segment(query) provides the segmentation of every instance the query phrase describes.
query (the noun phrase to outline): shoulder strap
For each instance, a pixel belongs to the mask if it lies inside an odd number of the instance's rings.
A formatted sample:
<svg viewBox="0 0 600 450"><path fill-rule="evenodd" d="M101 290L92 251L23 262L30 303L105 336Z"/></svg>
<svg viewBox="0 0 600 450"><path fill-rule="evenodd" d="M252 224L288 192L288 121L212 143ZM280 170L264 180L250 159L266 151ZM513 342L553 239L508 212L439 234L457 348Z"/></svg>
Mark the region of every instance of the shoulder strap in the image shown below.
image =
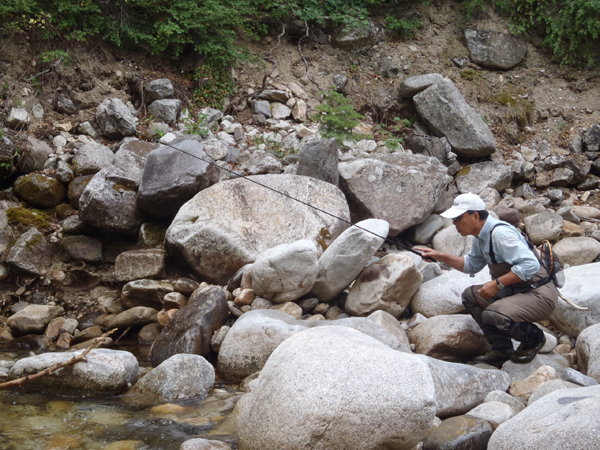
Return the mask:
<svg viewBox="0 0 600 450"><path fill-rule="evenodd" d="M500 223L495 224L490 231L489 252L490 257L491 261L493 264L497 264L493 248L493 244L492 233L495 228L499 226L511 226L511 225L504 223L500 222Z"/></svg>

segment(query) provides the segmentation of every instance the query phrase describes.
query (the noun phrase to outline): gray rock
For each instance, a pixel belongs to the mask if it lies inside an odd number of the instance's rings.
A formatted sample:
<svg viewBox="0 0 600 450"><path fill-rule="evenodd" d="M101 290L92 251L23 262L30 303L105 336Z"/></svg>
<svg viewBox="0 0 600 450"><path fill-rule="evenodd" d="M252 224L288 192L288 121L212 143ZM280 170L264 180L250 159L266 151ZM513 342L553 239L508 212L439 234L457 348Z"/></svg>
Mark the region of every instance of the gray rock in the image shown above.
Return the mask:
<svg viewBox="0 0 600 450"><path fill-rule="evenodd" d="M600 323L589 327L582 331L577 338L576 344L577 358L578 366L583 373L599 382L600 380Z"/></svg>
<svg viewBox="0 0 600 450"><path fill-rule="evenodd" d="M29 135L25 144L26 154L20 158L20 159L16 167L24 173L29 173L42 170L50 154L54 152L52 148L45 142L37 139ZM12 152L11 154L11 160L12 158Z"/></svg>
<svg viewBox="0 0 600 450"><path fill-rule="evenodd" d="M570 382L565 381L561 379L555 379L546 382L537 387L534 391L530 396L527 404L528 406L532 404L536 401L548 394L557 390L564 389L568 389L579 388L580 386Z"/></svg>
<svg viewBox="0 0 600 450"><path fill-rule="evenodd" d="M63 183L68 183L72 181L75 177L74 173L69 164L61 160L59 160L57 164L56 175L57 180Z"/></svg>
<svg viewBox="0 0 600 450"><path fill-rule="evenodd" d="M485 398L484 402L500 402L505 404L509 406L513 412L513 416L519 413L525 409L526 405L520 400L503 391L498 390L490 392Z"/></svg>
<svg viewBox="0 0 600 450"><path fill-rule="evenodd" d="M390 235L394 236L411 227L424 221L431 213L449 179L446 168L436 159L420 155L411 155L405 153L379 154L372 159L356 159L339 163L340 185L347 197L352 212L358 221L374 217L387 221L390 225ZM414 202L413 198L419 198L419 202ZM396 212L402 210L402 215Z"/></svg>
<svg viewBox="0 0 600 450"><path fill-rule="evenodd" d="M43 377L28 382L28 389L48 391L57 391L71 395L76 391L86 394L96 393L115 394L122 392L136 380L138 372L138 363L134 355L125 351L105 349L93 349L86 356L86 360L63 368ZM79 351L60 353L46 353L22 359L16 362L9 374L9 379L15 379L41 371L51 366L68 360L82 353L83 349Z"/></svg>
<svg viewBox="0 0 600 450"><path fill-rule="evenodd" d="M65 258L63 259L67 262L74 261L80 261L93 263L102 261L102 244L99 240L86 236L79 235L81 236L66 236L61 242L61 248L64 253Z"/></svg>
<svg viewBox="0 0 600 450"><path fill-rule="evenodd" d="M95 143L89 143L80 148L76 155L73 158L72 165L77 176L93 174L110 165L114 162L115 156L109 148L100 144L93 142Z"/></svg>
<svg viewBox="0 0 600 450"><path fill-rule="evenodd" d="M165 123L170 124L174 124L177 120L177 118L182 107L182 102L177 99L160 99L152 102L148 107L148 112L153 116L154 120Z"/></svg>
<svg viewBox="0 0 600 450"><path fill-rule="evenodd" d="M144 99L147 104L157 100L168 98L172 96L174 91L172 83L169 79L164 78L160 79L153 80L144 86Z"/></svg>
<svg viewBox="0 0 600 450"><path fill-rule="evenodd" d="M510 167L501 163L489 161L470 165L463 169L457 174L456 179L457 187L461 193L471 193L478 194L485 189L490 187L499 192L501 192L509 187L512 181L512 177L513 173Z"/></svg>
<svg viewBox="0 0 600 450"><path fill-rule="evenodd" d="M328 246L346 227L345 223L319 213L294 201L248 181L237 179L215 185L199 193L182 207L167 231L166 240L167 249L171 255L188 263L193 269L204 277L224 285L242 266L255 260L257 256L268 248L302 239L309 239L317 244L320 239ZM319 204L321 208L349 222L349 213L346 201L340 190L331 184L313 178L291 175L265 175L251 178L278 191L285 191L292 197L311 204ZM272 220L277 217L283 220Z"/></svg>
<svg viewBox="0 0 600 450"><path fill-rule="evenodd" d="M318 252L314 242L307 240L301 240L290 244L284 244L271 248L260 254L252 266L252 289L256 295L267 299L275 303L282 303L296 300L311 290L317 278L318 266Z"/></svg>
<svg viewBox="0 0 600 450"><path fill-rule="evenodd" d="M438 231L440 231L444 226L444 221L442 217L436 214L432 214L423 222L408 229L405 233L407 239L414 244L426 245L430 243Z"/></svg>
<svg viewBox="0 0 600 450"><path fill-rule="evenodd" d="M13 336L23 336L29 334L41 334L52 319L56 318L64 313L64 309L59 306L37 305L29 305L19 311L8 319L7 324L10 329Z"/></svg>
<svg viewBox="0 0 600 450"><path fill-rule="evenodd" d="M554 251L563 265L568 264L571 266L576 266L590 264L597 258L600 253L600 242L590 237L573 237L562 239L553 246Z"/></svg>
<svg viewBox="0 0 600 450"><path fill-rule="evenodd" d="M385 256L363 269L350 290L345 302L345 310L352 315L359 316L366 316L377 310L385 311L397 319L404 311L421 284L422 276L410 257L399 253L394 253Z"/></svg>
<svg viewBox="0 0 600 450"><path fill-rule="evenodd" d="M238 440L240 447L249 450L303 449L314 445L331 450L350 448L357 450L389 447L410 449L425 437L435 417L435 389L426 365L414 356L392 350L368 336L350 329L325 327L309 330L298 334L280 345L262 370L242 408L239 421ZM339 379L348 380L344 388L340 390ZM278 426L282 417L287 418L285 427ZM378 427L377 423L387 423L387 427ZM299 395L298 386L305 386ZM309 382L317 378L319 383ZM337 395L326 394L337 391Z"/></svg>
<svg viewBox="0 0 600 450"><path fill-rule="evenodd" d="M22 108L11 108L8 116L5 122L6 126L11 129L20 130L27 128L30 122L30 117L26 110Z"/></svg>
<svg viewBox="0 0 600 450"><path fill-rule="evenodd" d="M387 78L395 78L398 76L399 68L397 64L391 60L386 58L380 61L378 65L378 75Z"/></svg>
<svg viewBox="0 0 600 450"><path fill-rule="evenodd" d="M440 267L437 263L426 263L421 266L419 270L423 278L422 283L425 283L437 277L442 275L443 273Z"/></svg>
<svg viewBox="0 0 600 450"><path fill-rule="evenodd" d="M95 139L99 136L98 132L95 129L88 121L87 121L80 123L77 129L79 133L87 135Z"/></svg>
<svg viewBox="0 0 600 450"><path fill-rule="evenodd" d="M203 289L198 289L191 296L187 305L175 312L161 333L152 346L149 359L155 367L174 355L182 353L189 353L204 356L209 354L211 350L211 339L214 333L222 327L230 314L224 290L213 286Z"/></svg>
<svg viewBox="0 0 600 450"><path fill-rule="evenodd" d="M336 140L333 138L329 139L317 139L310 141L302 146L302 150L296 174L299 175L309 176L332 184L338 187L339 181L338 158L338 149Z"/></svg>
<svg viewBox="0 0 600 450"><path fill-rule="evenodd" d="M264 100L253 100L252 103L252 107L253 113L258 115L259 114L263 115L266 118L271 118L272 116L269 102Z"/></svg>
<svg viewBox="0 0 600 450"><path fill-rule="evenodd" d="M484 420L468 416L461 415L449 418L443 421L438 427L431 429L423 443L423 450L446 450L455 449L486 450L488 442L493 432L492 427L489 423Z"/></svg>
<svg viewBox="0 0 600 450"><path fill-rule="evenodd" d="M465 289L470 286L484 283L491 280L488 270L481 270L473 279L467 274L453 270L442 275L432 280L422 284L420 288L415 295L411 303L411 308L413 313L420 313L427 317L451 314L456 314L464 311L464 307L462 303L462 294Z"/></svg>
<svg viewBox="0 0 600 450"><path fill-rule="evenodd" d="M369 219L359 223L343 232L325 251L318 260L318 275L310 293L323 301L330 301L340 294L359 274L387 237L389 226L385 220Z"/></svg>
<svg viewBox="0 0 600 450"><path fill-rule="evenodd" d="M209 139L204 142L203 150L209 158L216 161L225 159L229 153L229 148L225 143L220 140L212 138L214 139Z"/></svg>
<svg viewBox="0 0 600 450"><path fill-rule="evenodd" d="M246 166L249 174L251 175L272 174L280 174L282 171L282 165L277 158L268 152L260 150L255 150L252 154Z"/></svg>
<svg viewBox="0 0 600 450"><path fill-rule="evenodd" d="M230 446L223 442L215 440L196 438L198 439L191 439L183 442L179 450L231 450Z"/></svg>
<svg viewBox="0 0 600 450"><path fill-rule="evenodd" d="M341 74L334 74L333 79L333 83L335 87L336 92L340 92L344 89L347 84L348 80L348 76Z"/></svg>
<svg viewBox="0 0 600 450"><path fill-rule="evenodd" d="M61 203L62 199L66 197L66 188L61 182L54 178L40 173L32 173L20 177L13 183L13 188L16 195L35 206L39 206L49 208L57 205Z"/></svg>
<svg viewBox="0 0 600 450"><path fill-rule="evenodd" d="M464 364L441 361L424 355L418 355L429 367L436 389L436 402L437 408L436 415L442 418L466 413L483 402L489 393L497 390L506 391L510 383L509 375L501 371L482 369Z"/></svg>
<svg viewBox="0 0 600 450"><path fill-rule="evenodd" d="M325 326L347 327L355 329L370 336L394 350L401 350L408 351L410 345L404 331L400 326L397 320L390 315L382 311L378 311L365 318L346 318L333 321L319 321L297 320L281 311L261 309L256 309L242 315L228 332L220 348L218 359L217 369L226 379L235 380L241 380L253 373L262 369L272 353L283 341L296 334L309 328Z"/></svg>
<svg viewBox="0 0 600 450"><path fill-rule="evenodd" d="M551 178L551 186L565 186L572 183L573 178L574 174L572 170L565 168L559 168L552 171Z"/></svg>
<svg viewBox="0 0 600 450"><path fill-rule="evenodd" d="M564 220L560 215L547 212L543 212L543 213L532 215L525 218L524 221L527 233L531 242L536 245L539 245L546 240L551 241L555 241L560 237L564 224Z"/></svg>
<svg viewBox="0 0 600 450"><path fill-rule="evenodd" d="M162 327L157 323L151 323L146 325L141 328L138 334L138 341L140 345L151 345L158 337L162 331Z"/></svg>
<svg viewBox="0 0 600 450"><path fill-rule="evenodd" d="M291 116L292 111L289 107L281 103L273 102L270 106L273 119L280 120L286 119Z"/></svg>
<svg viewBox="0 0 600 450"><path fill-rule="evenodd" d="M158 311L153 308L142 306L137 306L112 316L108 322L107 321L106 329L110 330L116 328L123 330L131 327L138 328L146 325L150 323L156 322Z"/></svg>
<svg viewBox="0 0 600 450"><path fill-rule="evenodd" d="M123 288L121 294L121 301L125 309L132 308L138 306L145 306L154 308L159 310L162 309L162 300L166 294L173 292L173 288L172 284L166 281L144 280L137 280L127 283Z"/></svg>
<svg viewBox="0 0 600 450"><path fill-rule="evenodd" d="M121 100L117 98L108 98L100 104L96 111L96 121L101 132L106 138L117 140L127 136L134 136L136 133L137 121L125 103Z"/></svg>
<svg viewBox="0 0 600 450"><path fill-rule="evenodd" d="M494 429L498 427L501 424L512 418L515 414L510 406L498 401L492 401L490 402L486 402L476 407L467 413L467 415L473 417L484 420L491 424Z"/></svg>
<svg viewBox="0 0 600 450"><path fill-rule="evenodd" d="M120 281L131 281L146 278L150 278L158 276L164 269L166 262L166 251L158 249L148 249L146 250L137 250L125 252L118 255L115 261L115 265L114 269L116 278Z"/></svg>
<svg viewBox="0 0 600 450"><path fill-rule="evenodd" d="M376 29L372 21L370 19L367 25L340 26L331 31L331 46L344 50L358 50L373 45L376 41Z"/></svg>
<svg viewBox="0 0 600 450"><path fill-rule="evenodd" d="M585 149L589 152L600 152L600 124L595 124L583 135L583 142Z"/></svg>
<svg viewBox="0 0 600 450"><path fill-rule="evenodd" d="M57 100L56 99L55 109L58 113L66 115L72 115L76 113L78 109L70 98L66 96L59 96Z"/></svg>
<svg viewBox="0 0 600 450"><path fill-rule="evenodd" d="M198 397L205 397L213 388L215 381L215 373L212 365L201 356L192 354L177 354L166 360L145 375L136 385L133 391L145 394L163 400L184 399Z"/></svg>
<svg viewBox="0 0 600 450"><path fill-rule="evenodd" d="M571 450L589 448L595 448L597 441L597 429L600 418L598 412L600 408L600 385L591 387L580 388L575 391L570 389L557 391L545 396L531 405L514 418L502 424L493 434L488 444L488 450L511 450L517 448L543 448L547 450Z"/></svg>
<svg viewBox="0 0 600 450"><path fill-rule="evenodd" d="M470 29L465 30L466 41L470 56L471 61L481 66L494 69L507 70L513 67L526 59L527 51L527 46L525 40L507 33Z"/></svg>
<svg viewBox="0 0 600 450"><path fill-rule="evenodd" d="M286 91L274 89L266 89L256 96L258 99L274 102L286 103L291 97L290 93Z"/></svg>
<svg viewBox="0 0 600 450"><path fill-rule="evenodd" d="M402 98L410 98L434 84L443 80L444 77L442 75L435 73L430 73L432 74L420 75L407 78L401 83L400 88L400 94Z"/></svg>
<svg viewBox="0 0 600 450"><path fill-rule="evenodd" d="M80 235L85 234L90 232L92 228L88 225L83 222L77 215L73 215L68 217L61 223L63 235Z"/></svg>
<svg viewBox="0 0 600 450"><path fill-rule="evenodd" d="M579 217L583 219L600 219L600 209L594 207L586 206L572 206L571 208L573 212Z"/></svg>
<svg viewBox="0 0 600 450"><path fill-rule="evenodd" d="M429 136L413 135L409 135L404 138L406 148L410 149L413 153L417 153L436 158L442 163L448 159L447 155L452 150L447 140L448 139Z"/></svg>
<svg viewBox="0 0 600 450"><path fill-rule="evenodd" d="M585 375L578 371L571 368L566 368L562 376L562 379L568 382L570 382L584 387L589 386L593 386L598 384L598 381L591 377Z"/></svg>
<svg viewBox="0 0 600 450"><path fill-rule="evenodd" d="M494 137L479 115L466 102L460 92L450 80L444 79L437 82L413 97L417 110L425 122L438 136L447 138L454 152L460 156L471 157L480 157L494 153L496 146Z"/></svg>
<svg viewBox="0 0 600 450"><path fill-rule="evenodd" d="M580 224L581 221L580 221L579 217L572 212L571 207L567 206L560 209L555 213L559 215L564 218L563 219L572 223L579 224Z"/></svg>
<svg viewBox="0 0 600 450"><path fill-rule="evenodd" d="M450 254L456 256L465 256L470 251L473 240L472 236L461 236L454 226L449 226L438 232L433 238L432 245L435 250Z"/></svg>
<svg viewBox="0 0 600 450"><path fill-rule="evenodd" d="M79 201L84 190L87 185L93 179L94 175L87 175L85 176L77 177L69 183L68 192L69 202L75 209L79 209Z"/></svg>
<svg viewBox="0 0 600 450"><path fill-rule="evenodd" d="M142 213L137 207L137 180L121 170L113 166L109 166L96 174L88 183L78 201L80 219L87 223L105 231L124 234L136 234L143 221Z"/></svg>
<svg viewBox="0 0 600 450"><path fill-rule="evenodd" d="M470 315L441 315L432 317L409 330L409 341L416 346L415 353L427 355L439 359L450 361L459 361L465 358L484 354L491 349L489 344L480 328Z"/></svg>
<svg viewBox="0 0 600 450"><path fill-rule="evenodd" d="M555 369L556 373L561 376L566 368L569 367L569 361L563 356L553 352L549 354L538 354L530 363L524 364L518 364L508 361L502 366L502 370L510 375L511 384L523 380L533 374L542 366L549 366Z"/></svg>
<svg viewBox="0 0 600 450"><path fill-rule="evenodd" d="M40 276L48 274L52 263L53 250L49 243L45 239L44 235L34 228L31 228L20 236L10 250L5 261L12 270L19 272L25 272Z"/></svg>

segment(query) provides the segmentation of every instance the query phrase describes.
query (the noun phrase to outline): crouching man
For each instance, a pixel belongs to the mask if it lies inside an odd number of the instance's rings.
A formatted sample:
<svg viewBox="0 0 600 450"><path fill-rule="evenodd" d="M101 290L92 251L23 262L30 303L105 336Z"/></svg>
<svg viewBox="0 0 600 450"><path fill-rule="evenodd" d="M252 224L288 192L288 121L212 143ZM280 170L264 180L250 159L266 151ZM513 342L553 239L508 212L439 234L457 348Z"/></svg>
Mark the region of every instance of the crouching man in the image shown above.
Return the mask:
<svg viewBox="0 0 600 450"><path fill-rule="evenodd" d="M489 215L481 198L474 194L463 194L456 197L452 207L440 215L452 220L461 236L473 235L472 249L465 257L458 257L426 248L420 248L424 257L434 259L473 276L487 264L493 280L481 285L471 286L462 293L462 300L465 308L481 328L492 349L488 354L474 358L473 361L499 366L509 359L515 363L529 363L546 343L544 333L532 323L548 318L552 313L558 301L558 291L549 278L546 270L518 230L509 224L493 218ZM514 351L511 339L521 342L518 349Z"/></svg>

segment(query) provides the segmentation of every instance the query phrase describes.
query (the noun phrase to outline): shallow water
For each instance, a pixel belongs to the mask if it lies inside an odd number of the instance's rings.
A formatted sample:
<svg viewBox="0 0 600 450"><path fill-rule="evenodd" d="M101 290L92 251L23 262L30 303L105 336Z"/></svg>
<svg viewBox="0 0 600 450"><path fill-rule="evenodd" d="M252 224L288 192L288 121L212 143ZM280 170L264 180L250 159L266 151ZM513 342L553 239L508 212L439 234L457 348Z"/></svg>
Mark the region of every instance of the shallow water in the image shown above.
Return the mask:
<svg viewBox="0 0 600 450"><path fill-rule="evenodd" d="M145 449L178 450L183 441L199 437L223 440L236 449L236 423L228 415L243 392L237 386L218 383L209 398L166 402L135 394L98 398L82 395L76 396L64 394L60 395L41 392L30 392L18 388L0 391L0 450L42 450L97 449L122 450ZM15 360L30 354L0 353L0 361ZM141 366L150 369L145 354L138 352L137 356Z"/></svg>

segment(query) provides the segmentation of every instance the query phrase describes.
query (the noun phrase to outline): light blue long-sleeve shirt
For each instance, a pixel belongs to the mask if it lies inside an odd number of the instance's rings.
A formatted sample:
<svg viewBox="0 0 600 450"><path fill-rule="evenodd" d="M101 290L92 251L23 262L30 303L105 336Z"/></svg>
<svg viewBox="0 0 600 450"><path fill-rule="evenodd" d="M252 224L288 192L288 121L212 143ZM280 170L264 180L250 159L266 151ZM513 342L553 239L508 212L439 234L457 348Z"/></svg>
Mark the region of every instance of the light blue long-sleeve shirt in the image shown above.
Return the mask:
<svg viewBox="0 0 600 450"><path fill-rule="evenodd" d="M524 281L531 279L533 275L537 273L540 268L540 264L537 258L529 248L524 238L517 229L507 223L508 226L500 226L495 228L492 235L494 255L497 263L508 263L512 265L511 271ZM472 248L464 259L464 273L469 273L472 277L487 265L492 263L489 253L490 232L495 224L500 223L506 223L489 216L488 217L478 236L473 238Z"/></svg>

